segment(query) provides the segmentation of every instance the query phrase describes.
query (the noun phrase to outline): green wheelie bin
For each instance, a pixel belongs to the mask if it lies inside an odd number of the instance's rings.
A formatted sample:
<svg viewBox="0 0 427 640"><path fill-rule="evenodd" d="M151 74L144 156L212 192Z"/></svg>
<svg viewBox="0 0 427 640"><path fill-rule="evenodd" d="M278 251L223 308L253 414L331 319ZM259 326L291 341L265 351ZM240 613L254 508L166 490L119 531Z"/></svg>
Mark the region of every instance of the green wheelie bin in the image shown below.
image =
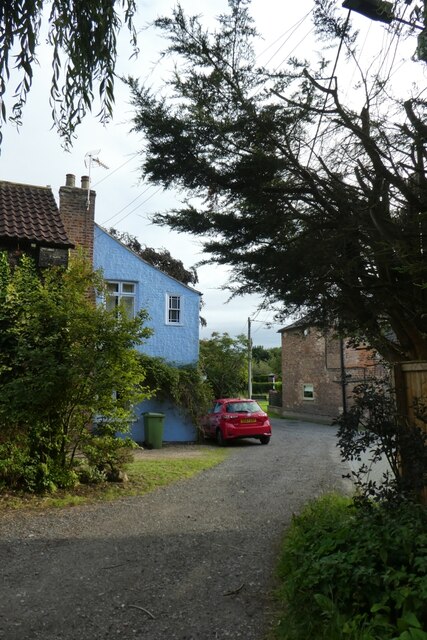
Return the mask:
<svg viewBox="0 0 427 640"><path fill-rule="evenodd" d="M162 448L164 424L164 414L160 413L147 412L143 414L144 418L144 442L146 447L150 449L158 449Z"/></svg>

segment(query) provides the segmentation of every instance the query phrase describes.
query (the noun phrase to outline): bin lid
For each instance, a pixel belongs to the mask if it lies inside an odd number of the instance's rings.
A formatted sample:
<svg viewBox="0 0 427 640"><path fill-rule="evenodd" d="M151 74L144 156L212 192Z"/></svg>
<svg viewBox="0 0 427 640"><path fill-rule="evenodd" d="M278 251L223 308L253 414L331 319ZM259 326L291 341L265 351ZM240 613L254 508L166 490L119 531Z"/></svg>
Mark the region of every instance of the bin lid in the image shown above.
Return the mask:
<svg viewBox="0 0 427 640"><path fill-rule="evenodd" d="M164 418L165 416L165 414L161 413L149 412L145 412L141 415L151 417L160 417Z"/></svg>

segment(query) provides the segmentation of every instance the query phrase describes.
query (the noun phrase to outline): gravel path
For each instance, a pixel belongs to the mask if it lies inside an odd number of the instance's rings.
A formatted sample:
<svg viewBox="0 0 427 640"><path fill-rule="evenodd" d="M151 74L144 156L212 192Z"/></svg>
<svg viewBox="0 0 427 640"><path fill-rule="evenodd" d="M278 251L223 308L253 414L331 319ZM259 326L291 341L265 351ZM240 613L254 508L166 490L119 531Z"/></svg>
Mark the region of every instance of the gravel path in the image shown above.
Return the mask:
<svg viewBox="0 0 427 640"><path fill-rule="evenodd" d="M109 640L116 638L158 640L262 639L272 619L273 603L270 596L280 540L293 514L310 498L332 488L343 490L342 473L346 471L339 459L334 430L330 427L293 422L273 421L274 435L269 446L263 446L254 441L240 441L231 446L231 454L224 463L197 476L139 498L125 498L116 502L33 513L9 513L0 520L0 638L7 640Z"/></svg>

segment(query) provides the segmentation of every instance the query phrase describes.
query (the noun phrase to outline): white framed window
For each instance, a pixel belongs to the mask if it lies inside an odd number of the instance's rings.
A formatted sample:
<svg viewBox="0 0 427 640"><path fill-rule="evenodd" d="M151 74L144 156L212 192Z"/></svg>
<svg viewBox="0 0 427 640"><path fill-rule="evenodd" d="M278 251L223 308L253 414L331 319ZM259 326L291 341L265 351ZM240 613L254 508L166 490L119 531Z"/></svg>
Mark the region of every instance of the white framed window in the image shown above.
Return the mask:
<svg viewBox="0 0 427 640"><path fill-rule="evenodd" d="M314 400L314 385L311 383L304 383L303 386L303 399L306 400Z"/></svg>
<svg viewBox="0 0 427 640"><path fill-rule="evenodd" d="M169 324L178 325L182 324L182 297L179 295L167 294L166 299L166 323Z"/></svg>
<svg viewBox="0 0 427 640"><path fill-rule="evenodd" d="M107 310L116 310L120 303L124 308L128 316L131 318L135 317L135 310L136 306L135 301L135 292L136 288L135 283L116 281L110 281L106 283L107 290L106 301L106 306Z"/></svg>

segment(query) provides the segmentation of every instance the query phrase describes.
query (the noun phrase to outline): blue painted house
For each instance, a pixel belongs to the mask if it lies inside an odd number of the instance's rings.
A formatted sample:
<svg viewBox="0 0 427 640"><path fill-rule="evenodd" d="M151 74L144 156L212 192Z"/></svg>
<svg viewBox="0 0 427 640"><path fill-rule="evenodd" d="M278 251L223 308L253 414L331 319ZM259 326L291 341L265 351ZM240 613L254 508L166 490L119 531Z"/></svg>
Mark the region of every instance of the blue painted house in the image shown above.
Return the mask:
<svg viewBox="0 0 427 640"><path fill-rule="evenodd" d="M123 303L131 315L144 308L148 312L149 318L146 324L153 329L153 334L139 349L148 355L159 357L172 364L179 365L197 364L199 354L199 318L201 293L177 280L148 263L101 227L94 223L95 192L90 190L88 179L83 176L80 188L76 186L74 175L68 174L65 186L60 188L60 214L69 237L75 245L83 247L96 268L102 270L109 294L105 304L112 306ZM138 442L144 442L144 427L143 412L165 413L164 442L187 442L196 440L196 428L172 404L149 399L136 408L137 420L133 427L131 436Z"/></svg>
<svg viewBox="0 0 427 640"><path fill-rule="evenodd" d="M139 349L148 355L160 357L170 363L178 365L197 364L199 352L199 327L200 293L161 271L144 260L101 227L94 224L94 268L102 270L109 294L106 304L112 306L123 302L131 315L144 308L148 313L149 318L146 324L154 331L152 335ZM194 441L196 437L195 427L173 406L157 400L147 400L136 409L138 419L133 428L132 437L138 442L144 441L143 412L160 412L165 414L164 441Z"/></svg>

